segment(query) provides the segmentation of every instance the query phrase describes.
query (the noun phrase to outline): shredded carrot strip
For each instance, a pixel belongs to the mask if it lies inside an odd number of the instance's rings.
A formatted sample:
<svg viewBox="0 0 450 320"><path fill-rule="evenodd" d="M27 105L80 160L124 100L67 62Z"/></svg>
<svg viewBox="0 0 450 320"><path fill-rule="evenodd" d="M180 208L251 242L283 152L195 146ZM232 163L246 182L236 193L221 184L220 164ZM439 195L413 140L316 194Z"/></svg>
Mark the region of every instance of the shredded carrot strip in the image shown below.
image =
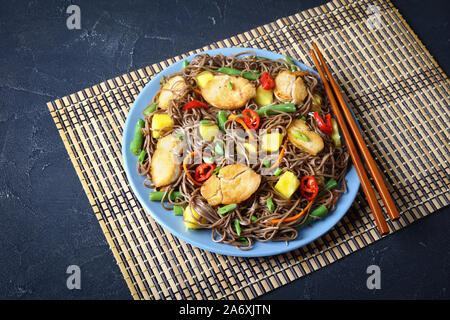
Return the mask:
<svg viewBox="0 0 450 320"><path fill-rule="evenodd" d="M251 131L245 123L243 119L233 114L231 114L228 118L228 120L234 120L240 124L245 130L248 134L250 139L253 140L254 140L254 137Z"/></svg>
<svg viewBox="0 0 450 320"><path fill-rule="evenodd" d="M187 160L192 157L200 153L194 151L194 152L189 153L183 160L183 169L188 177L194 184L198 186L202 186L203 184L197 181L192 177L187 168ZM204 155L209 156L211 156L204 153L203 154Z"/></svg>
<svg viewBox="0 0 450 320"><path fill-rule="evenodd" d="M202 94L201 90L197 89L194 88L193 91L200 95L201 97L202 95Z"/></svg>
<svg viewBox="0 0 450 320"><path fill-rule="evenodd" d="M273 219L266 223L266 225L274 224L275 225L277 224L282 220L282 222L288 222L295 221L302 217L308 210L311 206L313 202L313 200L311 200L308 204L301 212L294 216L285 218L285 219Z"/></svg>
<svg viewBox="0 0 450 320"><path fill-rule="evenodd" d="M285 152L285 150L287 147L287 139L285 139L282 149L277 160L269 169L269 171L272 170L278 166L281 162Z"/></svg>
<svg viewBox="0 0 450 320"><path fill-rule="evenodd" d="M333 201L332 202L333 205L337 202L338 198L339 197L334 197ZM334 191L331 192L333 193L331 194L336 195L336 192Z"/></svg>

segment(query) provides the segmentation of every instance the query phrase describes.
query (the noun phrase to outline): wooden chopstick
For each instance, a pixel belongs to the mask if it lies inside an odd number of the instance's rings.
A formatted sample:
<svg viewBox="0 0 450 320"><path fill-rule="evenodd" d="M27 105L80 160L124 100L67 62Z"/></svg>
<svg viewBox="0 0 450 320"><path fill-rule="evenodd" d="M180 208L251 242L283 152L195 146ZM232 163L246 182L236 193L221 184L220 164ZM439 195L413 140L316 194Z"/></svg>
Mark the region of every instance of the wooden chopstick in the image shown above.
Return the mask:
<svg viewBox="0 0 450 320"><path fill-rule="evenodd" d="M378 230L381 236L382 235L389 233L389 229L385 220L381 209L369 179L349 131L340 111L335 98L328 82L313 49L311 52L316 68L318 71L324 85L326 93L331 105L332 110L340 128L344 138L355 168L361 182L361 185L373 213Z"/></svg>
<svg viewBox="0 0 450 320"><path fill-rule="evenodd" d="M390 219L393 220L400 218L399 213L381 175L373 158L365 142L349 109L340 91L338 86L331 73L319 49L315 43L312 44L320 60L335 94L338 100L347 122L366 163L366 164L373 179L376 187L386 207Z"/></svg>

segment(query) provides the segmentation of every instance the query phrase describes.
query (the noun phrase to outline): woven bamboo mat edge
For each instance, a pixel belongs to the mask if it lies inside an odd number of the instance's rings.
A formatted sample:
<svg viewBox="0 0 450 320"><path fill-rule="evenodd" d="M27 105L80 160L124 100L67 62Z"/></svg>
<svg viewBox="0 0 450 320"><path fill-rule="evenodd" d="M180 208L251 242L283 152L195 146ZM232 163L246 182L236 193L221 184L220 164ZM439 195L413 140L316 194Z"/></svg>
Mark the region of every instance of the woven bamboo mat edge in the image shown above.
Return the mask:
<svg viewBox="0 0 450 320"><path fill-rule="evenodd" d="M437 62L435 58L431 54L423 43L417 35L412 29L405 19L399 11L394 5L391 0L386 0L384 1L388 2L391 8L403 24L407 29L416 42L429 58L438 71L441 73L446 80L448 84L450 84L450 80L447 75L440 66Z"/></svg>
<svg viewBox="0 0 450 320"><path fill-rule="evenodd" d="M120 261L119 253L112 240L103 220L98 218L100 218L99 209L95 206L95 202L89 189L83 182L83 176L72 152L69 143L65 137L60 124L55 121L59 133L64 143L65 147L68 152L77 174L80 178L84 190L95 213L104 234L112 251L116 261ZM448 78L428 51L397 10L389 0L388 2L395 13L401 20L405 26L416 40L418 44L425 54L433 63L440 73L444 75L447 82L449 82ZM149 67L141 68L135 71L130 72L122 76L126 76L133 80L137 80L136 73L149 79L151 79L154 75L153 72L147 73L144 69L151 68L157 68L157 62ZM188 56L202 51L209 47L205 46L204 47L179 55L175 57L158 63L162 65L169 65ZM258 28L275 28L282 21L286 19L290 19L294 16L301 19L298 13L295 15L285 17L264 25ZM243 34L239 34L221 41L219 41L229 46L239 45L238 39ZM99 87L106 91L111 78L97 85L91 87L95 94L100 94ZM128 277L126 282L133 297L136 297L136 289ZM118 263L120 269L123 275L127 276L127 271L123 264ZM81 90L68 96L77 95L84 98L84 93L88 90ZM54 111L51 103L47 103L50 113ZM69 100L64 102L65 107L70 104ZM118 83L121 83L120 77L115 78ZM306 12L315 10L315 8L305 10ZM403 227L398 228L393 228L395 232ZM326 4L317 8L322 8L328 6ZM247 32L251 33L254 32L255 28ZM56 100L55 103L60 105L60 101ZM60 100L68 99L67 96ZM414 222L421 218L417 219L413 219ZM375 239L372 243L379 239ZM152 77L148 74L153 74ZM423 202L422 206L426 205Z"/></svg>

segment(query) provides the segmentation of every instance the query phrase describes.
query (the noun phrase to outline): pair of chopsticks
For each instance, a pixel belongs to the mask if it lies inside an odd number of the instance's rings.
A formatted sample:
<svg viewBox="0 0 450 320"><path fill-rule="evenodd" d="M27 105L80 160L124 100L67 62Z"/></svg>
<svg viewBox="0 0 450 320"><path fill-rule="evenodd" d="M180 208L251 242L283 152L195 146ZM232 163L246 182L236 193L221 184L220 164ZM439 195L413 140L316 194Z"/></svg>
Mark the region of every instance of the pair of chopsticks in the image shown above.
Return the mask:
<svg viewBox="0 0 450 320"><path fill-rule="evenodd" d="M390 232L374 191L354 143L353 138L359 148L376 187L384 203L388 213L389 218L392 220L398 219L400 216L373 158L370 153L346 103L320 51L315 43L313 43L314 50L310 49L316 67L325 88L326 93L331 105L333 113L337 121L342 133L357 173L361 182L362 187L374 216L380 235L386 234ZM333 91L336 96L339 103L339 107L333 94ZM346 121L348 123L351 133L347 127ZM328 80L326 78L323 69L325 70ZM342 115L341 109L345 117L345 121ZM323 70L320 64L318 58L322 64ZM329 82L331 83L331 88Z"/></svg>

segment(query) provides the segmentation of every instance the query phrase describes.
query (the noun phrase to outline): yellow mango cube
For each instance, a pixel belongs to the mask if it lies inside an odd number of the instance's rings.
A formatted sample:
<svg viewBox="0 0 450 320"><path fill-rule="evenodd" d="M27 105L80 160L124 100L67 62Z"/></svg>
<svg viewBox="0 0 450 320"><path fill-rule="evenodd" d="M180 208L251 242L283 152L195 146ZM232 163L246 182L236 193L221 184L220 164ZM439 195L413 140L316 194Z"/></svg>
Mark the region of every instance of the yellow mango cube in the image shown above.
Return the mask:
<svg viewBox="0 0 450 320"><path fill-rule="evenodd" d="M284 136L283 134L279 133L272 133L268 134L264 134L261 138L261 146L262 150L270 152L273 152L278 151L282 143Z"/></svg>
<svg viewBox="0 0 450 320"><path fill-rule="evenodd" d="M183 216L183 221L187 229L201 229L202 227L196 224L200 223L204 224L208 222L203 218L203 217L199 215L197 211L190 207L192 206L187 206L184 211Z"/></svg>
<svg viewBox="0 0 450 320"><path fill-rule="evenodd" d="M245 157L246 156L255 156L258 150L257 151L257 146L254 144L248 143L244 143L241 145L236 146L236 149L237 153Z"/></svg>
<svg viewBox="0 0 450 320"><path fill-rule="evenodd" d="M244 148L249 152L252 153L257 153L257 146L255 144L247 143L243 143Z"/></svg>
<svg viewBox="0 0 450 320"><path fill-rule="evenodd" d="M199 127L199 132L202 139L208 142L212 142L219 132L219 127L215 124L201 124Z"/></svg>
<svg viewBox="0 0 450 320"><path fill-rule="evenodd" d="M295 176L295 174L289 171L287 171L282 175L281 175L279 179L274 188L274 189L287 199L289 199L292 195L297 189L299 187L300 183L299 179Z"/></svg>
<svg viewBox="0 0 450 320"><path fill-rule="evenodd" d="M169 114L164 113L160 113L158 114L154 114L152 118L151 127L152 129L156 130L160 130L164 128L169 128L173 126L173 122ZM152 131L152 134L153 138L159 138L160 136L160 131Z"/></svg>
<svg viewBox="0 0 450 320"><path fill-rule="evenodd" d="M257 87L255 98L256 103L260 106L264 106L269 105L273 103L273 90L267 90L263 89L261 85Z"/></svg>
<svg viewBox="0 0 450 320"><path fill-rule="evenodd" d="M214 77L214 76L211 72L207 71L205 71L196 76L197 83L200 88L203 89L209 81L213 79Z"/></svg>

